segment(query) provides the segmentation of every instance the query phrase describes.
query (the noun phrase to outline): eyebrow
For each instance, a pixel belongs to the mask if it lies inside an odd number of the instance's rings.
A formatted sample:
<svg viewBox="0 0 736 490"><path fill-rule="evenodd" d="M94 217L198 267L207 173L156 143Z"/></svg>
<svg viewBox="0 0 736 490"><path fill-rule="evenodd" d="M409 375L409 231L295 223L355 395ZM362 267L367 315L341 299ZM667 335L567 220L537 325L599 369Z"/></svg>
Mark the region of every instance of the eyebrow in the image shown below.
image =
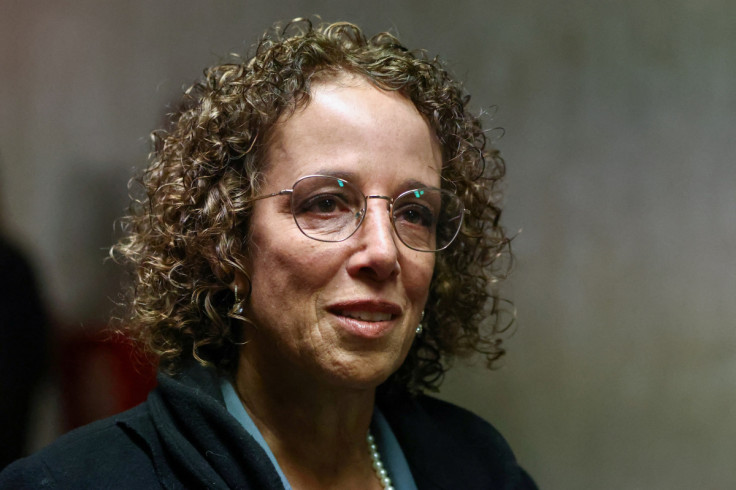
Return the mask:
<svg viewBox="0 0 736 490"><path fill-rule="evenodd" d="M339 171L325 169L319 170L313 175L323 175L342 179L351 183L359 182L358 174L350 171ZM434 186L430 186L423 182L415 179L409 179L401 185L401 192L417 188L435 188Z"/></svg>
<svg viewBox="0 0 736 490"><path fill-rule="evenodd" d="M434 188L434 186L427 185L426 183L413 179L409 179L411 180L406 181L406 190L408 190L418 188Z"/></svg>
<svg viewBox="0 0 736 490"><path fill-rule="evenodd" d="M348 171L340 171L321 169L316 172L312 175L321 175L334 177L342 179L350 182L354 182L358 180L356 173Z"/></svg>

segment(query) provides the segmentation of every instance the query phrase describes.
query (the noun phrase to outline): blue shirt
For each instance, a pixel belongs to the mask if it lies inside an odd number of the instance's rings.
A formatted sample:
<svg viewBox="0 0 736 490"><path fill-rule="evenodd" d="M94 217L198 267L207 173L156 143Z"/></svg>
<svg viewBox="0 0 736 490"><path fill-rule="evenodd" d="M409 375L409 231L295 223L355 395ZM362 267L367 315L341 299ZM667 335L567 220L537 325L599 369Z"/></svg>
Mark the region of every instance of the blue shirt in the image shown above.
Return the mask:
<svg viewBox="0 0 736 490"><path fill-rule="evenodd" d="M403 452L388 423L377 407L375 407L371 423L371 431L382 456L382 460L394 487L398 490L418 490ZM262 435L245 409L232 384L229 380L222 378L220 386L228 412L239 421L244 428L262 447L276 469L286 490L292 490L290 485L271 450Z"/></svg>

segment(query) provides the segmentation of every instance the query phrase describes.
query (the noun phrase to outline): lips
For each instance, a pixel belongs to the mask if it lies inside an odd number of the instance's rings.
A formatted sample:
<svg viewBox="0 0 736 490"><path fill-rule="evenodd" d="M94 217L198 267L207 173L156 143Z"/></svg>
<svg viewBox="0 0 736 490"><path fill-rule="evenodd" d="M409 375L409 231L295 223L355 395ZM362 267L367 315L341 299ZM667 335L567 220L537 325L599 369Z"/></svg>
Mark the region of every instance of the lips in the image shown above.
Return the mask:
<svg viewBox="0 0 736 490"><path fill-rule="evenodd" d="M364 321L372 322L376 322L389 321L393 318L393 314L381 312L359 311L348 311L338 310L335 312L339 315Z"/></svg>
<svg viewBox="0 0 736 490"><path fill-rule="evenodd" d="M328 310L337 317L345 332L357 337L374 339L385 335L397 325L394 320L402 314L402 308L397 304L380 300L358 300L338 303L330 306Z"/></svg>

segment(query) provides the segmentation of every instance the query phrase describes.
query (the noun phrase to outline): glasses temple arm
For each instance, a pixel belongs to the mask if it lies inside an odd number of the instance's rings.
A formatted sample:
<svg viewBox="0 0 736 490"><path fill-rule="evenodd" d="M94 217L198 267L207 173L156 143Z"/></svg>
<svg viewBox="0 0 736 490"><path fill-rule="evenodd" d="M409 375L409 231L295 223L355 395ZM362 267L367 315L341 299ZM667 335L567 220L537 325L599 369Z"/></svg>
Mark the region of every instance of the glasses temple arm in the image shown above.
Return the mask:
<svg viewBox="0 0 736 490"><path fill-rule="evenodd" d="M293 193L293 189L285 189L280 191L265 195L259 196L254 197L249 199L248 202L252 202L260 200L277 196L287 194Z"/></svg>

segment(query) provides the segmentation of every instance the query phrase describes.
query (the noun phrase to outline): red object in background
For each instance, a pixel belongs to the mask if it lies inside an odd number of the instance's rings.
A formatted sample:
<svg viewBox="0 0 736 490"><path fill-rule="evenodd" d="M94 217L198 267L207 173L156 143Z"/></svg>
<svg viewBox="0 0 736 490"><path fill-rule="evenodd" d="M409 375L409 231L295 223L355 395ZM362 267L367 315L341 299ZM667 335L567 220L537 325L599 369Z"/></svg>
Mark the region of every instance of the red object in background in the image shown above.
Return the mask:
<svg viewBox="0 0 736 490"><path fill-rule="evenodd" d="M56 342L58 370L62 404L64 429L68 430L115 414L130 408L144 401L148 393L156 384L156 366L139 351L130 340L100 328L91 331L60 334L61 338Z"/></svg>

